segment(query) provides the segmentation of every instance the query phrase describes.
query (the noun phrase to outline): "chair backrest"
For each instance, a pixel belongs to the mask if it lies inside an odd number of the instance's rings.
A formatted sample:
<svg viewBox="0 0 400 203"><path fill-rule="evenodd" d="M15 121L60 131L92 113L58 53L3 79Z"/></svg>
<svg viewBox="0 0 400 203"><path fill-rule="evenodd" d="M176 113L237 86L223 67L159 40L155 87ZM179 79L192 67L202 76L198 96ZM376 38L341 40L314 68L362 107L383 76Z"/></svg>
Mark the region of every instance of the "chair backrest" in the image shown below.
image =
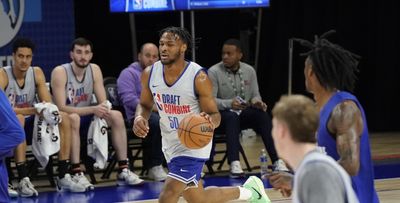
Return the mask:
<svg viewBox="0 0 400 203"><path fill-rule="evenodd" d="M118 95L117 80L115 77L105 77L103 81L103 83L105 88L107 99L111 102L113 110L117 110L121 112L124 118L125 119L126 119L126 115L125 110L120 100Z"/></svg>
<svg viewBox="0 0 400 203"><path fill-rule="evenodd" d="M106 92L107 99L110 101L113 106L113 107L117 107L121 105L120 104L118 96L117 79L114 77L105 77L103 81L103 82Z"/></svg>

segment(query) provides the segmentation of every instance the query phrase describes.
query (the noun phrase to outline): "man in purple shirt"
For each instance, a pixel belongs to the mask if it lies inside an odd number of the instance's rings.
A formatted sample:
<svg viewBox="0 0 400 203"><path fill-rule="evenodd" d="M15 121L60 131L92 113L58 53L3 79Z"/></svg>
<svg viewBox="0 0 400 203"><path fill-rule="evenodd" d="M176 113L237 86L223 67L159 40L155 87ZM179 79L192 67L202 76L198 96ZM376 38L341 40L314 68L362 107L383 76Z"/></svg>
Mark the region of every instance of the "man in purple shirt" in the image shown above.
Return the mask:
<svg viewBox="0 0 400 203"><path fill-rule="evenodd" d="M122 71L117 81L118 95L123 106L124 106L126 118L133 123L136 107L140 100L141 88L141 76L142 72L146 67L150 66L159 59L158 47L152 43L144 43L141 47L138 57L138 61L134 62ZM143 141L143 149L144 147L143 156L143 163L145 168L148 169L148 178L158 181L166 180L167 175L162 166L163 158L163 154L161 150L161 133L159 125L159 120L160 118L157 112L157 108L153 108L153 111L149 120L150 131L147 137Z"/></svg>

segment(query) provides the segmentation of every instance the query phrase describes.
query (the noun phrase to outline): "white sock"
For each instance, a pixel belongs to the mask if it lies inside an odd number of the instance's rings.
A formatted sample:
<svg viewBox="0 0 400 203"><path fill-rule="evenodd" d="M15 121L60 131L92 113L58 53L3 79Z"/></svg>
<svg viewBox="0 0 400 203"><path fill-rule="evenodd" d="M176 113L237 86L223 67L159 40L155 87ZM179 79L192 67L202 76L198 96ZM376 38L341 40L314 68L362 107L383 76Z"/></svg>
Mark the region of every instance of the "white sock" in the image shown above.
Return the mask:
<svg viewBox="0 0 400 203"><path fill-rule="evenodd" d="M241 186L238 186L240 192L238 200L247 200L251 198L252 194L252 192L248 189Z"/></svg>

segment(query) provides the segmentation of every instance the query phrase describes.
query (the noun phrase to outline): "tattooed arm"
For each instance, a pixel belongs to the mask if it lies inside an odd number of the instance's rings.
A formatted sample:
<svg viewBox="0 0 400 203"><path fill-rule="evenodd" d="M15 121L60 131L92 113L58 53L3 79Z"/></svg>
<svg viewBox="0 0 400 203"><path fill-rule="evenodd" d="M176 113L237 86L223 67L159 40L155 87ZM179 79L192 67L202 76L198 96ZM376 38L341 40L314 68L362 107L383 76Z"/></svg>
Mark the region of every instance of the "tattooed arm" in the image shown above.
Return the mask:
<svg viewBox="0 0 400 203"><path fill-rule="evenodd" d="M336 136L337 151L340 157L338 163L347 171L350 176L354 176L358 173L360 165L360 137L362 133L363 127L363 122L360 109L357 106L353 101L346 101L337 105L332 112L330 119L328 122L328 128L331 133Z"/></svg>

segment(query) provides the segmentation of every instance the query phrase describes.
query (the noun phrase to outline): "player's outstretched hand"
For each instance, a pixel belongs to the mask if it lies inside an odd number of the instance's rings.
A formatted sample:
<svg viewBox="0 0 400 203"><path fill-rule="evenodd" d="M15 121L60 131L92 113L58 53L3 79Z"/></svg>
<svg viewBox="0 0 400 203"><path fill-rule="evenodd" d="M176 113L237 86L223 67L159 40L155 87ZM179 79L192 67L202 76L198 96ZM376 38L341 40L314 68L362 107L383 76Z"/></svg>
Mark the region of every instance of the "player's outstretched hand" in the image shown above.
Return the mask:
<svg viewBox="0 0 400 203"><path fill-rule="evenodd" d="M288 197L291 195L293 178L293 174L286 172L281 171L277 172L274 172L263 177L261 178L268 179L270 183L274 188L275 189L279 190L284 197Z"/></svg>

